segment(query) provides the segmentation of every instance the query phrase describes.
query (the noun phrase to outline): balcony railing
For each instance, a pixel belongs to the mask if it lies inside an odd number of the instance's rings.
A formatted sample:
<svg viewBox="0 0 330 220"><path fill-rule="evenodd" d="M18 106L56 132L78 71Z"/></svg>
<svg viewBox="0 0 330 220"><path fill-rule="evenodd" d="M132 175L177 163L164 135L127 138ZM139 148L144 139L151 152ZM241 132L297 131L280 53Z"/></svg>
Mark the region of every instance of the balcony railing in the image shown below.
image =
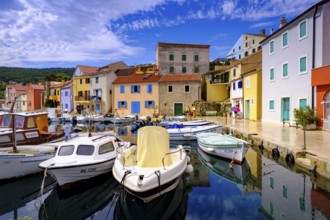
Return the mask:
<svg viewBox="0 0 330 220"><path fill-rule="evenodd" d="M99 96L75 96L75 101L89 101L98 102L102 101L101 97Z"/></svg>
<svg viewBox="0 0 330 220"><path fill-rule="evenodd" d="M216 78L212 80L209 82L212 84L229 84L229 80L223 79L218 79Z"/></svg>

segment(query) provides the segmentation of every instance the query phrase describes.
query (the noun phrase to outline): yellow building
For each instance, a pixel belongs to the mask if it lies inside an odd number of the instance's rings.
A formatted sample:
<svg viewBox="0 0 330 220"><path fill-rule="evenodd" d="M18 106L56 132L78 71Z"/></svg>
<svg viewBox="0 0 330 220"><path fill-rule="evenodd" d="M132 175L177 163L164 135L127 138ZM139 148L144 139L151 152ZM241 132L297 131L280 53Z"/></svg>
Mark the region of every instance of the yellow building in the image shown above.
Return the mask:
<svg viewBox="0 0 330 220"><path fill-rule="evenodd" d="M208 75L205 79L206 87L206 99L208 102L219 101L223 101L229 98L230 96L230 89L229 91L230 85L230 76L228 70L227 72L228 65L221 65L223 66L218 65L220 66L215 66L215 70L208 73Z"/></svg>
<svg viewBox="0 0 330 220"><path fill-rule="evenodd" d="M116 80L113 83L114 98L114 102L113 106L116 114L123 115L133 114L136 115L151 116L158 111L159 105L159 87L158 82L162 76L160 75L146 74L144 75L140 74L138 75L134 74L129 76L118 76Z"/></svg>
<svg viewBox="0 0 330 220"><path fill-rule="evenodd" d="M73 94L74 100L73 98L74 104L74 109L79 113L81 113L81 110L85 109L89 110L90 109L92 104L90 90L91 90L90 79L90 75L88 75L95 72L99 69L98 67L84 66L78 65L74 73L73 78Z"/></svg>
<svg viewBox="0 0 330 220"><path fill-rule="evenodd" d="M246 73L242 74L243 81L244 101L244 117L245 119L256 120L261 120L262 116L262 67L261 63Z"/></svg>
<svg viewBox="0 0 330 220"><path fill-rule="evenodd" d="M53 102L53 106L55 107L59 107L60 109L60 105L61 97L60 90L63 84L63 81L62 83L60 82L51 82L50 85L50 92L49 97L48 99Z"/></svg>

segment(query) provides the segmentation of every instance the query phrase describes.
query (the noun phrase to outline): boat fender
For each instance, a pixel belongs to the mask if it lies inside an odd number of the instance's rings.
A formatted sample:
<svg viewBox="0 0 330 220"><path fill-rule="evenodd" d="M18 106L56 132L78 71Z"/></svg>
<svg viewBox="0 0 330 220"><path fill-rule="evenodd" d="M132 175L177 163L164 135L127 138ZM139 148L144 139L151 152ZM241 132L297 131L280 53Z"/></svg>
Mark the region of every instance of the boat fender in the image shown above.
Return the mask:
<svg viewBox="0 0 330 220"><path fill-rule="evenodd" d="M144 178L144 175L139 175L137 185L140 186L142 185L142 182Z"/></svg>
<svg viewBox="0 0 330 220"><path fill-rule="evenodd" d="M187 161L189 164L191 160L189 156L187 156Z"/></svg>
<svg viewBox="0 0 330 220"><path fill-rule="evenodd" d="M185 169L185 173L188 173L189 174L193 172L193 166L191 164L187 164L187 165Z"/></svg>
<svg viewBox="0 0 330 220"><path fill-rule="evenodd" d="M277 160L280 156L280 151L279 153L278 147L274 148L272 150L272 155L273 159Z"/></svg>
<svg viewBox="0 0 330 220"><path fill-rule="evenodd" d="M286 162L291 165L294 165L295 161L294 157L292 153L288 153L286 156Z"/></svg>

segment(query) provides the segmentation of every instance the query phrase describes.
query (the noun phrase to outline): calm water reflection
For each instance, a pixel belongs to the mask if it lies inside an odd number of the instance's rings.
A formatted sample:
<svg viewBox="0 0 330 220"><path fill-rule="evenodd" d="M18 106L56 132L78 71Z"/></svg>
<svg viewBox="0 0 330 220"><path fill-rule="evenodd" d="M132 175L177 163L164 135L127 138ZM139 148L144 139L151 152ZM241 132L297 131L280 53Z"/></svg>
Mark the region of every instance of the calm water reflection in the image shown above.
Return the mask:
<svg viewBox="0 0 330 220"><path fill-rule="evenodd" d="M155 219L302 219L330 219L330 213L327 208L330 203L329 193L319 188L312 183L310 177L293 171L278 164L271 159L261 155L251 149L247 153L245 162L241 165L234 165L231 169L228 162L206 154L198 149L196 142L173 142L172 145L183 144L190 155L194 171L189 175L184 176L176 189L146 204L124 191L114 179L111 173L107 174L86 182L70 190L61 190L50 176L46 178L44 191L40 194L40 188L43 178L43 174L22 178L16 181L0 184L0 219L21 219L25 217L32 219ZM129 125L117 127L113 125L93 124L92 131L98 131L115 130L123 139L136 144L137 135L131 133ZM56 130L61 128L61 125L51 125L50 129Z"/></svg>

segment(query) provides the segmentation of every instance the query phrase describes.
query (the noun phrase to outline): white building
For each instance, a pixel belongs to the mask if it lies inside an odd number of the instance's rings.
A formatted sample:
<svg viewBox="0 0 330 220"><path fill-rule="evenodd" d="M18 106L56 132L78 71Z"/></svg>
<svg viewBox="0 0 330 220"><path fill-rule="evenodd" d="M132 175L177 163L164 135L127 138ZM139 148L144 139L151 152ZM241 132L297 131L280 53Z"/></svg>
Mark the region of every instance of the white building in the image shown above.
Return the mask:
<svg viewBox="0 0 330 220"><path fill-rule="evenodd" d="M324 28L329 25L330 0L324 0L313 6L288 23L281 21L280 28L261 42L262 48L262 104L262 121L280 122L293 120L293 109L308 105L313 108L315 105L315 92L311 85L311 70L316 67L323 66L330 63L329 39L325 39L326 34L324 30L329 32L329 28Z"/></svg>

